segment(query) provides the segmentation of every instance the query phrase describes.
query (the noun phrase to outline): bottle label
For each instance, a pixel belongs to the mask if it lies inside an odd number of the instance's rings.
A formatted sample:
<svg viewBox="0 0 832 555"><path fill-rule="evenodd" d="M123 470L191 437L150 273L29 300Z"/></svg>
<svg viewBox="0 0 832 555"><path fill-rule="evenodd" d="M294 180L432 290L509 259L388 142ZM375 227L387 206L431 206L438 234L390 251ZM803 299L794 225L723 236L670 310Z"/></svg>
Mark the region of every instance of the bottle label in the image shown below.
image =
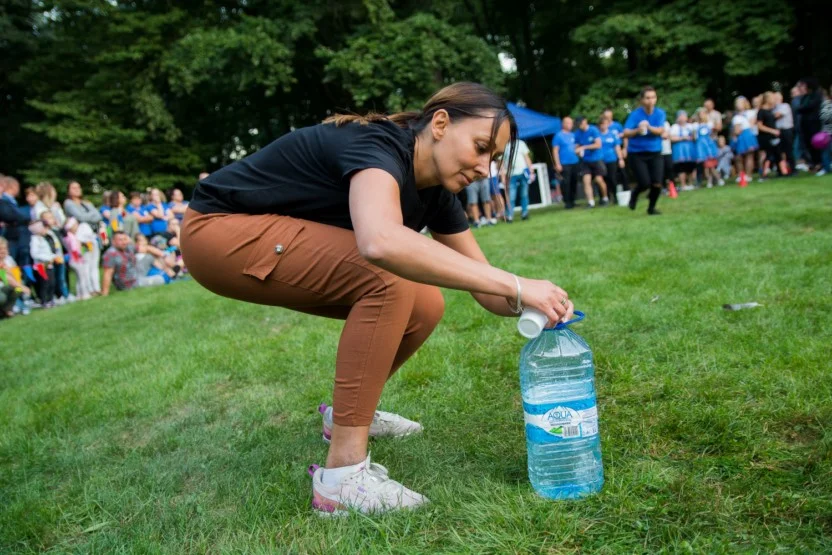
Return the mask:
<svg viewBox="0 0 832 555"><path fill-rule="evenodd" d="M554 437L562 439L588 438L598 434L598 418L597 407L594 403L586 408L586 403L580 401L576 403L562 403L541 414L531 414L524 411L524 417L526 425L536 428L550 438ZM583 405L584 408L569 405Z"/></svg>

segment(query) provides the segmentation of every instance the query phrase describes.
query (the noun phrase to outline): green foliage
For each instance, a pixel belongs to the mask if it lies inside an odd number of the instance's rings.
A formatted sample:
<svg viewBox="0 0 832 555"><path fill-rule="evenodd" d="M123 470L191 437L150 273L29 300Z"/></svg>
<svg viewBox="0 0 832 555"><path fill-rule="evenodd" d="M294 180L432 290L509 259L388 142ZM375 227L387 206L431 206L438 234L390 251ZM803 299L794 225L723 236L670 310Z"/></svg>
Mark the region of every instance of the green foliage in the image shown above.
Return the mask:
<svg viewBox="0 0 832 555"><path fill-rule="evenodd" d="M0 172L23 174L27 181L47 179L59 184L70 178L99 181L107 187L190 186L199 171L214 169L259 148L292 129L318 122L336 110L391 112L420 106L440 86L461 79L484 82L532 108L555 114L582 113L594 118L601 108L612 105L619 119L624 118L642 84L656 85L663 108L693 110L707 94L724 110L736 93L749 95L815 72L825 85L832 77L832 50L816 6L808 0L701 0L596 0L590 3L565 0L340 0L216 0L172 2L165 0L7 0L0 3L0 106L5 130L0 136ZM498 51L514 57L518 71L504 75L496 59Z"/></svg>
<svg viewBox="0 0 832 555"><path fill-rule="evenodd" d="M327 60L326 71L326 82L336 81L349 92L357 106L366 109L397 111L420 108L428 96L443 86L456 81L479 81L500 90L503 78L496 51L470 32L470 28L453 26L427 14L418 14L401 21L391 22L363 30L349 39L343 49L336 51L320 47L318 54Z"/></svg>

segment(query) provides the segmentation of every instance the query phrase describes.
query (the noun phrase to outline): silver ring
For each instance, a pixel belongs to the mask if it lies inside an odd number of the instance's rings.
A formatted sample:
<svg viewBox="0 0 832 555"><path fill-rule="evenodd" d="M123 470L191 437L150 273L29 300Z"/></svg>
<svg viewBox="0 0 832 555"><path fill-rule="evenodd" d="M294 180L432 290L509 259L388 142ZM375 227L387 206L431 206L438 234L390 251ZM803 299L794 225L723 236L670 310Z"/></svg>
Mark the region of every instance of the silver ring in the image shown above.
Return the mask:
<svg viewBox="0 0 832 555"><path fill-rule="evenodd" d="M562 298L560 302L562 306L566 307L567 305L567 300L566 298Z"/></svg>

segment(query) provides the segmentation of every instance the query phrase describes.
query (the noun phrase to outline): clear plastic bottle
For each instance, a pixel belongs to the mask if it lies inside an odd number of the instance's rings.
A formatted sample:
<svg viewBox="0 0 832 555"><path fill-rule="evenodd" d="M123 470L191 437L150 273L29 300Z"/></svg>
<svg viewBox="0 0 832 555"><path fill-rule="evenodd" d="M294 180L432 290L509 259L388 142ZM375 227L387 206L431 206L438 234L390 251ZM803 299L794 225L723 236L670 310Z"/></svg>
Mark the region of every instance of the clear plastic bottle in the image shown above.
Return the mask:
<svg viewBox="0 0 832 555"><path fill-rule="evenodd" d="M584 340L567 326L584 318L584 314L575 311L576 319L545 330L537 337L529 341L522 350L520 362L520 377L527 443L529 478L536 492L544 497L554 499L574 499L598 492L604 484L594 380L594 364L591 350Z"/></svg>

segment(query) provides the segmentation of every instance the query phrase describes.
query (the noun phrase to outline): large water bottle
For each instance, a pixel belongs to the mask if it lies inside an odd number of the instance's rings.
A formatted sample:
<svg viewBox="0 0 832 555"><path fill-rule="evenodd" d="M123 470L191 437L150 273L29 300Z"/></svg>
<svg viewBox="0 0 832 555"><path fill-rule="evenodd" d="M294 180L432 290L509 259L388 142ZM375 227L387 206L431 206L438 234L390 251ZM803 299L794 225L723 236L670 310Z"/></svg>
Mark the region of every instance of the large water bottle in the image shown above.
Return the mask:
<svg viewBox="0 0 832 555"><path fill-rule="evenodd" d="M584 340L570 329L569 325L584 318L584 314L576 310L575 319L544 331L525 345L521 352L520 376L528 454L528 468L530 480L537 493L544 497L554 499L574 499L598 492L603 485L603 477L592 352Z"/></svg>

